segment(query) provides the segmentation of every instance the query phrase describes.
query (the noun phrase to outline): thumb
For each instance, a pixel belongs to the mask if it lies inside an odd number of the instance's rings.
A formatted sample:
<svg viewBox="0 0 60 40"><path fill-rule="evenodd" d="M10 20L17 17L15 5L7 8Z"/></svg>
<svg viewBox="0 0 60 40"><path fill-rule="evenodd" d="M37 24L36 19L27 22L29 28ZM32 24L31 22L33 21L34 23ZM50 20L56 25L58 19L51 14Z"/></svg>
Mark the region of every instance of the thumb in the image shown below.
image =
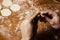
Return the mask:
<svg viewBox="0 0 60 40"><path fill-rule="evenodd" d="M48 18L49 17L45 17L48 22L51 22L52 19Z"/></svg>

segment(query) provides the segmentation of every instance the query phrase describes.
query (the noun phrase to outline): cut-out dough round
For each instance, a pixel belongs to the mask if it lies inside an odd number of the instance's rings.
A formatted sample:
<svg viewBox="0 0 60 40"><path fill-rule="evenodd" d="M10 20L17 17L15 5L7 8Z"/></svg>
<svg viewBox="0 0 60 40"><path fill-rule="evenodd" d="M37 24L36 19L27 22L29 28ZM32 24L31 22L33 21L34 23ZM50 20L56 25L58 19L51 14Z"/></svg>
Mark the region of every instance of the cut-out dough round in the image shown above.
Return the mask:
<svg viewBox="0 0 60 40"><path fill-rule="evenodd" d="M10 16L11 15L11 11L8 9L2 9L1 12L2 16Z"/></svg>
<svg viewBox="0 0 60 40"><path fill-rule="evenodd" d="M10 7L11 10L15 12L20 10L20 6L17 4L12 4Z"/></svg>
<svg viewBox="0 0 60 40"><path fill-rule="evenodd" d="M3 0L2 3L3 6L8 7L12 5L12 1L10 0Z"/></svg>

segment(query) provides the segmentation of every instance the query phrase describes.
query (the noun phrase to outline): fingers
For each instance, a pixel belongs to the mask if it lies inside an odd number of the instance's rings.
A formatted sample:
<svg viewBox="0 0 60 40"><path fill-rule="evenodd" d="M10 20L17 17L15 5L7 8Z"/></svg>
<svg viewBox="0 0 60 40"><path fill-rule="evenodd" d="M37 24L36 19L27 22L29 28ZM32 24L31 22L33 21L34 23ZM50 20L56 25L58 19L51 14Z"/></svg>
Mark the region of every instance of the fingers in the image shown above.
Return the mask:
<svg viewBox="0 0 60 40"><path fill-rule="evenodd" d="M57 13L51 10L48 10L47 12L43 14L44 16L49 18L52 19L56 16L58 16Z"/></svg>
<svg viewBox="0 0 60 40"><path fill-rule="evenodd" d="M54 18L51 19L45 16L46 20L51 24L55 24L59 23L59 19L58 15L56 16L56 15L52 17Z"/></svg>
<svg viewBox="0 0 60 40"><path fill-rule="evenodd" d="M48 9L49 14L51 14L53 16L57 16L57 13L55 11L49 10Z"/></svg>
<svg viewBox="0 0 60 40"><path fill-rule="evenodd" d="M47 17L45 17L48 22L49 22L53 19L51 19Z"/></svg>
<svg viewBox="0 0 60 40"><path fill-rule="evenodd" d="M49 13L46 13L42 15L44 15L44 16L49 18L52 19L53 17L54 16L47 14Z"/></svg>

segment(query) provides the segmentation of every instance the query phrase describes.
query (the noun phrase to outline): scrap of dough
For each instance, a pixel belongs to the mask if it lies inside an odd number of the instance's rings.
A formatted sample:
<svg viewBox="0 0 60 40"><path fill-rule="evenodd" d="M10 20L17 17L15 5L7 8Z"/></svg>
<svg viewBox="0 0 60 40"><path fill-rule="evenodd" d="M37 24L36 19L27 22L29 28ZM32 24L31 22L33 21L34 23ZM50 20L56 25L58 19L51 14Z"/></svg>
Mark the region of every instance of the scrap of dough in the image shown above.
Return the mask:
<svg viewBox="0 0 60 40"><path fill-rule="evenodd" d="M12 4L10 7L10 9L14 12L19 11L20 10L20 6L17 4Z"/></svg>
<svg viewBox="0 0 60 40"><path fill-rule="evenodd" d="M10 10L6 8L7 9L2 9L1 12L2 16L10 16L11 15L11 11Z"/></svg>
<svg viewBox="0 0 60 40"><path fill-rule="evenodd" d="M12 5L12 1L10 0L3 0L2 3L3 6L8 7Z"/></svg>

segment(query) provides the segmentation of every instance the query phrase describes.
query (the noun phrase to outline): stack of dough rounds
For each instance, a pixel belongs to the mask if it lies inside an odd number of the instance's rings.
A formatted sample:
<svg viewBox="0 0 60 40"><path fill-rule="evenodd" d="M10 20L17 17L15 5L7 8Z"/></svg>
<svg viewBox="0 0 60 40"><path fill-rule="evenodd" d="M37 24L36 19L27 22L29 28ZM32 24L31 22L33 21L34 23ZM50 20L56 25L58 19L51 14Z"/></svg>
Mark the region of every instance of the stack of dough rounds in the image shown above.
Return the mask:
<svg viewBox="0 0 60 40"><path fill-rule="evenodd" d="M10 16L12 12L16 12L20 10L20 6L17 4L12 3L12 1L10 0L3 0L2 3L3 6L6 7L6 8L3 8L3 10L1 5L0 4L0 9L2 9L1 11L2 16ZM10 9L7 8L8 6ZM11 11L10 12L10 10L11 10Z"/></svg>

